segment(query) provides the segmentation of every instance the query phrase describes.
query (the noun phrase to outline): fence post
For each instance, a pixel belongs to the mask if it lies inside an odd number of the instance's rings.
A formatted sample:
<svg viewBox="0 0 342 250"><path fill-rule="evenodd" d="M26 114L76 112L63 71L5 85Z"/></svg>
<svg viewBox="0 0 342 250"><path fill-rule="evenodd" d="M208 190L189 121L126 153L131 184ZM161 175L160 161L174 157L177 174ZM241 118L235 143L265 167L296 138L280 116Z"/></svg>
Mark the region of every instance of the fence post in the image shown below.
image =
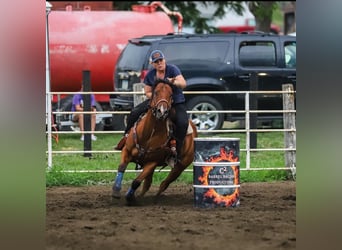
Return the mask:
<svg viewBox="0 0 342 250"><path fill-rule="evenodd" d="M283 93L283 108L285 112L283 116L284 129L288 130L289 129L293 130L291 131L285 131L284 138L285 149L292 149L290 150L286 150L285 153L285 166L291 169L292 173L292 174L295 178L296 164L296 136L295 127L296 129L295 120L295 114L292 112L287 112L285 111L291 110L295 110L295 106L294 103L295 97L294 92L290 92L294 90L292 84L284 84L282 85L282 89L283 91L287 91L290 93Z"/></svg>
<svg viewBox="0 0 342 250"><path fill-rule="evenodd" d="M50 92L51 91L50 80L50 66L49 45L49 31L48 16L51 10L52 6L49 2L46 2L46 115L46 119L48 134L48 169L51 170L52 168L52 133L51 129L52 125L52 108L51 104L52 100Z"/></svg>
<svg viewBox="0 0 342 250"><path fill-rule="evenodd" d="M257 91L258 89L258 77L257 73L253 72L250 76L250 90L253 91ZM257 96L255 93L252 93L250 97L250 110L256 110L258 109L258 105ZM250 113L250 128L253 129L257 129L257 121L258 117L257 113ZM257 133L255 132L251 132L250 135L250 148L257 148Z"/></svg>
<svg viewBox="0 0 342 250"><path fill-rule="evenodd" d="M90 75L90 71L88 70L84 70L83 73L83 91L86 92L90 92L91 90ZM90 94L83 94L82 98L84 103L84 108L83 110L87 112L91 111L91 99ZM89 133L84 133L84 151L91 151L92 149L91 138L91 134ZM91 131L91 114L83 114L84 120L83 119L84 127L84 131L87 132ZM84 153L85 158L86 157L92 157L92 153Z"/></svg>

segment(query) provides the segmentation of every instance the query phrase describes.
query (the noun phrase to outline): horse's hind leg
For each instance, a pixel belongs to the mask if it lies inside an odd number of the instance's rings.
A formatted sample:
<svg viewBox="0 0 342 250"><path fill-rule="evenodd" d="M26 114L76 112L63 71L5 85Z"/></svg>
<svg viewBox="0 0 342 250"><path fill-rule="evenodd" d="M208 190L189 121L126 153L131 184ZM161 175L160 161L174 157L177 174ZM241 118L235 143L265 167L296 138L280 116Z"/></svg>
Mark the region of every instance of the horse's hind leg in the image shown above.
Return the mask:
<svg viewBox="0 0 342 250"><path fill-rule="evenodd" d="M143 197L148 190L150 189L152 182L153 172L145 178L143 185L142 190L139 195L139 197Z"/></svg>
<svg viewBox="0 0 342 250"><path fill-rule="evenodd" d="M160 185L159 190L156 196L157 199L161 194L163 192L168 188L169 184L176 180L180 175L183 172L184 168L184 167L180 165L180 163L174 167L174 169L173 167L169 174L166 178Z"/></svg>

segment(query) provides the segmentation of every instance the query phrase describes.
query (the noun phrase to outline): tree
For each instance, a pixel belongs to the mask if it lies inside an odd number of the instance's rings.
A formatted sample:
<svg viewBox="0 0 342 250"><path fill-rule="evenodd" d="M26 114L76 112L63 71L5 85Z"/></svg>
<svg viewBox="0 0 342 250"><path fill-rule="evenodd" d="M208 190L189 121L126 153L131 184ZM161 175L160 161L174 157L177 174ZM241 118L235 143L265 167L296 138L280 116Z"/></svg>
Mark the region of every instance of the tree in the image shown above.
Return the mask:
<svg viewBox="0 0 342 250"><path fill-rule="evenodd" d="M258 2L252 1L247 3L249 4L248 5L249 9L255 17L256 22L256 26L255 29L259 31L269 32L272 30L270 30L272 19L273 12L277 6L277 2L271 1L262 1Z"/></svg>
<svg viewBox="0 0 342 250"><path fill-rule="evenodd" d="M163 1L162 3L169 9L172 11L180 11L183 17L183 26L190 26L194 27L196 33L214 33L219 32L217 28L210 26L210 20L221 18L225 15L225 10L228 8L236 12L237 14L242 15L243 11L243 6L241 1ZM277 7L277 2L257 2L253 1L251 2L245 1L249 6L250 10L254 15L256 20L257 30L268 32L270 31L270 26L272 19L273 10ZM132 1L125 1L115 2L114 0L113 5L115 10L131 10L131 6L134 4L148 4L152 2ZM202 14L198 9L198 3L200 3L206 7L210 7L214 6L213 14L209 17ZM174 23L178 23L176 17L171 17Z"/></svg>
<svg viewBox="0 0 342 250"><path fill-rule="evenodd" d="M212 26L209 24L212 19L216 19L221 18L225 15L226 8L230 8L240 15L242 14L243 10L242 1L185 1L181 2L177 1L168 1L164 3L169 9L181 12L183 16L183 21L184 25L194 27L196 33L216 33L220 31L217 28ZM206 8L212 8L213 12L211 16L206 16L201 13L198 6L200 4Z"/></svg>

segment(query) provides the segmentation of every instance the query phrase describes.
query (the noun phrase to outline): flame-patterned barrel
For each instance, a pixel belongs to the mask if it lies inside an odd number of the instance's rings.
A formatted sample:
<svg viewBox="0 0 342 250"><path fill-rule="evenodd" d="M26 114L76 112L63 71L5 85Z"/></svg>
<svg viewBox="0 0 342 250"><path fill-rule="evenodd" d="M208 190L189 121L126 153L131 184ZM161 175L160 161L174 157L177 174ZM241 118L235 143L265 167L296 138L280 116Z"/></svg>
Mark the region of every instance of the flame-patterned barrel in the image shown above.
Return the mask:
<svg viewBox="0 0 342 250"><path fill-rule="evenodd" d="M239 138L195 138L195 155L193 165L194 180L193 181L195 207L207 208L220 207L235 207L240 205L240 167L239 154L240 156Z"/></svg>

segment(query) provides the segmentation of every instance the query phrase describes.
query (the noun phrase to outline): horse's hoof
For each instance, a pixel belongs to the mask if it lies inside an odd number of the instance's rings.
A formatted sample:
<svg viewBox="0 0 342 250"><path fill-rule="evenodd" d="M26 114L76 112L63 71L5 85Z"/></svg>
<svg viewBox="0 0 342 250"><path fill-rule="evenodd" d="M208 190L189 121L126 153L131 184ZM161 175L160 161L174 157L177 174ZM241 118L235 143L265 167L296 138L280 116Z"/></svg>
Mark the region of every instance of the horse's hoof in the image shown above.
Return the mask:
<svg viewBox="0 0 342 250"><path fill-rule="evenodd" d="M137 198L143 198L145 194L146 193L139 193L137 196Z"/></svg>
<svg viewBox="0 0 342 250"><path fill-rule="evenodd" d="M120 199L121 197L120 190L114 189L112 191L112 197L116 199Z"/></svg>
<svg viewBox="0 0 342 250"><path fill-rule="evenodd" d="M159 203L161 196L160 195L156 195L155 197L154 195L153 202L155 204Z"/></svg>
<svg viewBox="0 0 342 250"><path fill-rule="evenodd" d="M136 199L134 195L134 194L132 195L126 195L126 205L131 206L136 204Z"/></svg>

